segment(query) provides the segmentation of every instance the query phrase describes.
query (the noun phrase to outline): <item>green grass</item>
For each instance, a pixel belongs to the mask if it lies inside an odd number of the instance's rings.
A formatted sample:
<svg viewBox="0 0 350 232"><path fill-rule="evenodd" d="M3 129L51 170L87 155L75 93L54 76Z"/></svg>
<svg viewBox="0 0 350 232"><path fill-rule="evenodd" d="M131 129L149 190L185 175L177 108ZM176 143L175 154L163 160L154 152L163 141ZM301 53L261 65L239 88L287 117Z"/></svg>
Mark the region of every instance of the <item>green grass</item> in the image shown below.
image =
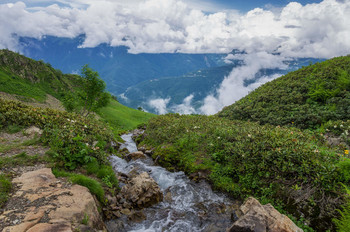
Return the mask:
<svg viewBox="0 0 350 232"><path fill-rule="evenodd" d="M52 171L55 176L58 177L68 177L70 181L75 184L81 185L89 189L90 192L96 196L98 200L102 203L104 203L104 191L101 184L97 181L81 174L72 173L57 169L53 169Z"/></svg>
<svg viewBox="0 0 350 232"><path fill-rule="evenodd" d="M33 99L39 102L45 102L47 94L49 94L62 101L68 93L69 94L73 90L79 90L82 82L82 77L70 74L64 74L59 70L54 69L50 64L45 64L44 62L31 59L14 52L4 49L0 50L0 91L11 94L15 94L20 96L19 100L29 102L33 101Z"/></svg>
<svg viewBox="0 0 350 232"><path fill-rule="evenodd" d="M343 191L339 183L348 181L348 175L345 175L346 171L341 172L338 163L343 160L350 158L342 155L344 151L327 147L324 143L323 138L319 133L292 128L267 125L262 126L257 123L229 120L211 116L182 116L175 114L160 116L150 120L145 133L147 135L141 144L155 148L153 156L162 165L171 170L182 170L189 174L201 171L208 174L207 178L216 189L227 192L234 197L243 199L249 196L253 196L265 203L271 202L276 207L285 210L298 218L302 215L311 222L311 227L322 231L331 227L331 219L337 215L336 209L342 204Z"/></svg>
<svg viewBox="0 0 350 232"><path fill-rule="evenodd" d="M0 68L0 90L1 92L5 92L10 94L14 94L24 96L29 98L33 98L38 101L43 103L46 99L46 93L39 87L33 83L28 80L24 79L8 74L2 70Z"/></svg>
<svg viewBox="0 0 350 232"><path fill-rule="evenodd" d="M146 123L149 119L155 117L156 115L137 110L127 107L112 99L108 106L101 109L99 115L107 122L112 126L113 131L117 134L123 131L130 130L136 128L140 124Z"/></svg>
<svg viewBox="0 0 350 232"><path fill-rule="evenodd" d="M14 125L8 125L7 129L6 127L6 132L12 134L16 133L22 130L23 128L22 126Z"/></svg>
<svg viewBox="0 0 350 232"><path fill-rule="evenodd" d="M297 127L305 129L315 129L326 123L330 120L334 121L339 120L345 121L350 119L350 55L347 56L334 58L323 62L308 66L276 79L261 86L240 100L231 105L224 108L218 115L225 118L249 121L256 121L262 124L285 125Z"/></svg>
<svg viewBox="0 0 350 232"><path fill-rule="evenodd" d="M33 138L22 142L22 143L15 142L15 141L12 143L5 143L0 141L0 152L2 153L10 151L13 149L17 149L26 148L24 147L29 146L37 144L40 142L40 138L36 136L36 137Z"/></svg>
<svg viewBox="0 0 350 232"><path fill-rule="evenodd" d="M42 158L37 155L32 156L28 156L25 152L23 152L19 154L11 157L0 157L0 169L5 167L9 168L10 167L21 166L25 165L30 166L28 165L33 165L43 160Z"/></svg>
<svg viewBox="0 0 350 232"><path fill-rule="evenodd" d="M12 185L10 179L6 176L2 174L0 174L0 207L1 209L6 202L9 196L10 190L11 192Z"/></svg>
<svg viewBox="0 0 350 232"><path fill-rule="evenodd" d="M348 187L344 186L346 189L348 195L347 198L347 203L345 204L340 212L341 216L339 219L335 219L334 222L336 226L338 232L346 232L350 231L350 198L349 200L350 194L350 190Z"/></svg>

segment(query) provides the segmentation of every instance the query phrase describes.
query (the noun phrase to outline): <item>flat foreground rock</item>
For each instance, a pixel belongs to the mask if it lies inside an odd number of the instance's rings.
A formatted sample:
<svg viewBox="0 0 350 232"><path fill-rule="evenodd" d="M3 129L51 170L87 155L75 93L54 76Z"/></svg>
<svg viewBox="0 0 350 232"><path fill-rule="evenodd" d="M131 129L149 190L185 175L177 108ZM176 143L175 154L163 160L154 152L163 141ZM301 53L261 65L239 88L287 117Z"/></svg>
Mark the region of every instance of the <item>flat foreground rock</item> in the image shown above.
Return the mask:
<svg viewBox="0 0 350 232"><path fill-rule="evenodd" d="M95 200L87 188L77 185L72 185L65 181L57 179L52 173L51 169L47 168L24 173L19 177L14 179L13 182L17 187L15 192L11 197L6 205L4 213L0 217L0 225L4 225L0 228L4 232L19 232L26 231L30 232L47 231L59 231L68 232L77 230L88 227L88 231L105 231L105 226L98 212Z"/></svg>

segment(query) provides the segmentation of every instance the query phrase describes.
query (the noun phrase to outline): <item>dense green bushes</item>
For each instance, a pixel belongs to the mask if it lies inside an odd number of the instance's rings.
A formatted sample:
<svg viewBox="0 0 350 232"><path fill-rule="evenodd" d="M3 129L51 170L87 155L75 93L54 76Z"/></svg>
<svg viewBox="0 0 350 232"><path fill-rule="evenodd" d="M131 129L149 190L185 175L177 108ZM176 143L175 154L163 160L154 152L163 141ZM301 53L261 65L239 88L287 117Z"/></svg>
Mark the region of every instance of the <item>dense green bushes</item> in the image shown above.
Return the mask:
<svg viewBox="0 0 350 232"><path fill-rule="evenodd" d="M255 196L264 202L272 201L275 206L279 206L298 217L303 215L307 220L311 220L311 225L317 229L323 229L331 227L331 219L337 215L336 208L341 207L343 194L339 182L345 182L349 180L347 176L343 175L337 163L345 158L344 151L330 148L324 145L323 137L319 133L308 131L301 131L295 128L288 128L266 125L260 126L256 123L226 120L215 117L197 116L181 116L173 114L158 117L151 120L147 127L146 134L142 143L156 148L153 157L161 164L171 169L175 167L184 171L189 174L200 171L208 174L208 178L217 189L226 191L236 197L244 198L251 195Z"/></svg>
<svg viewBox="0 0 350 232"><path fill-rule="evenodd" d="M92 118L86 118L75 114L48 109L36 108L25 105L19 102L0 100L0 125L5 126L11 125L28 126L34 125L44 130L44 132L41 140L53 149L55 158L61 161L61 165L72 170L79 166L87 163L95 158L100 162L104 162L107 156L104 150L107 143L113 140L113 134L106 126L106 125Z"/></svg>
<svg viewBox="0 0 350 232"><path fill-rule="evenodd" d="M350 56L336 58L309 66L283 76L260 87L232 105L225 108L218 114L221 117L243 120L257 121L262 124L285 125L290 125L302 128L316 128L330 120L350 120Z"/></svg>

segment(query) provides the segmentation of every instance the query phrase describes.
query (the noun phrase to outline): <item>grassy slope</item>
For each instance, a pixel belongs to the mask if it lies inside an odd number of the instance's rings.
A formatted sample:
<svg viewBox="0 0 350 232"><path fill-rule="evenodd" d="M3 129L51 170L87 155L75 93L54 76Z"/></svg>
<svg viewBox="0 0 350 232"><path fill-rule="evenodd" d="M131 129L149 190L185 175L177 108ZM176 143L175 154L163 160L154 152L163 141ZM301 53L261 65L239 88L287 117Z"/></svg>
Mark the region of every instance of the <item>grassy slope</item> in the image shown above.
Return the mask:
<svg viewBox="0 0 350 232"><path fill-rule="evenodd" d="M292 125L301 128L316 128L330 120L350 120L350 56L336 58L309 66L283 76L260 87L248 95L232 105L224 108L218 115L226 118L244 120L257 121L263 124L267 123L275 125Z"/></svg>
<svg viewBox="0 0 350 232"><path fill-rule="evenodd" d="M125 106L121 104L116 101L112 100L109 104L109 105L101 109L100 110L99 115L112 126L113 130L118 133L126 130L130 130L135 128L140 124L147 122L150 118L155 117L156 115L133 109Z"/></svg>
<svg viewBox="0 0 350 232"><path fill-rule="evenodd" d="M82 81L81 77L77 75L65 74L58 70L53 69L51 66L40 61L36 61L7 50L0 50L0 91L21 96L18 100L31 101L35 100L43 103L46 99L46 94L50 94L62 101L67 94L70 94L79 89L79 86ZM147 122L149 118L153 117L155 115L129 108L113 100L112 100L108 106L102 109L99 115L112 126L113 130L118 133L122 131L134 129L138 125Z"/></svg>
<svg viewBox="0 0 350 232"><path fill-rule="evenodd" d="M311 226L321 231L325 231L331 227L331 219L337 215L336 209L342 204L342 188L339 182L349 183L349 179L345 177L344 172L338 166L342 163L347 166L344 150L331 148L326 145L322 136L318 133L310 131L302 131L296 128L289 128L267 125L262 126L252 122L234 121L216 117L198 116L182 116L174 114L157 117L151 120L147 127L142 144L155 148L153 156L160 164L170 169L179 169L193 175L198 172L204 173L217 189L226 191L235 197L243 198L253 195L265 203L270 202L276 207L283 209L297 217L303 216L311 222Z"/></svg>
<svg viewBox="0 0 350 232"><path fill-rule="evenodd" d="M8 50L0 50L0 91L12 94L23 96L24 100L31 101L34 99L40 102L44 102L46 98L46 94L50 94L60 100L64 98L66 94L79 88L82 79L79 75L64 74L59 70L50 67L52 66L41 61L36 61Z"/></svg>
<svg viewBox="0 0 350 232"><path fill-rule="evenodd" d="M33 86L33 85L30 81L21 79L21 78L12 77L6 73L2 70L0 70L0 90L1 92L5 92L10 94L14 94L23 96L28 99L32 98L40 102L44 102L46 98L46 92L40 88L36 86Z"/></svg>

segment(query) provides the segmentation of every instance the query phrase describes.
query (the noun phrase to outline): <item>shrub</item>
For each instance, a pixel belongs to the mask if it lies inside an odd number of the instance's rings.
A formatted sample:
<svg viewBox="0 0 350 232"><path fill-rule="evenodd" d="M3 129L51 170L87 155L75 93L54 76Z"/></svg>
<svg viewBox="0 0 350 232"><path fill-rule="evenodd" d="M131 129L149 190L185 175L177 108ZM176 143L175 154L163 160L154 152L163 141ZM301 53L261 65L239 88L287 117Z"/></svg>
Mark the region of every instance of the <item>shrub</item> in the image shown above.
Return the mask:
<svg viewBox="0 0 350 232"><path fill-rule="evenodd" d="M349 201L350 190L349 188L344 186L348 195L347 202L343 207L342 210L339 211L341 216L340 215L340 219L335 219L333 220L336 226L338 232L346 232L350 231L350 199Z"/></svg>
<svg viewBox="0 0 350 232"><path fill-rule="evenodd" d="M336 58L312 65L287 74L261 86L240 100L229 106L224 108L218 115L229 119L257 121L262 124L285 125L306 129L314 129L330 120L350 120L350 56Z"/></svg>
<svg viewBox="0 0 350 232"><path fill-rule="evenodd" d="M215 188L226 191L232 195L243 199L250 195L279 204L290 213L298 217L302 215L311 222L312 227L324 229L331 226L330 218L335 217L337 208L342 204L342 193L339 188L339 182L346 181L347 177L341 174L338 162L344 159L337 148L330 148L324 145L324 141L320 133L309 131L302 131L296 128L289 128L267 125L262 126L256 123L228 120L216 117L198 116L182 116L175 114L170 114L151 119L148 125L141 143L156 148L153 156L160 164L168 168L182 170L189 174L199 171L204 171Z"/></svg>
<svg viewBox="0 0 350 232"><path fill-rule="evenodd" d="M10 190L11 192L12 186L11 181L5 175L1 174L0 175L0 207L1 209L6 202L9 196Z"/></svg>
<svg viewBox="0 0 350 232"><path fill-rule="evenodd" d="M2 120L4 126L15 125L18 127L25 127L35 125L44 130L41 139L42 143L49 145L55 153L54 157L60 161L61 165L68 169L72 170L91 161L92 156L101 162L106 162L106 154L103 149L107 142L112 141L114 137L112 133L103 123L91 118L85 118L73 113L69 113L50 109L37 108L25 105L22 103L0 99L0 120Z"/></svg>

